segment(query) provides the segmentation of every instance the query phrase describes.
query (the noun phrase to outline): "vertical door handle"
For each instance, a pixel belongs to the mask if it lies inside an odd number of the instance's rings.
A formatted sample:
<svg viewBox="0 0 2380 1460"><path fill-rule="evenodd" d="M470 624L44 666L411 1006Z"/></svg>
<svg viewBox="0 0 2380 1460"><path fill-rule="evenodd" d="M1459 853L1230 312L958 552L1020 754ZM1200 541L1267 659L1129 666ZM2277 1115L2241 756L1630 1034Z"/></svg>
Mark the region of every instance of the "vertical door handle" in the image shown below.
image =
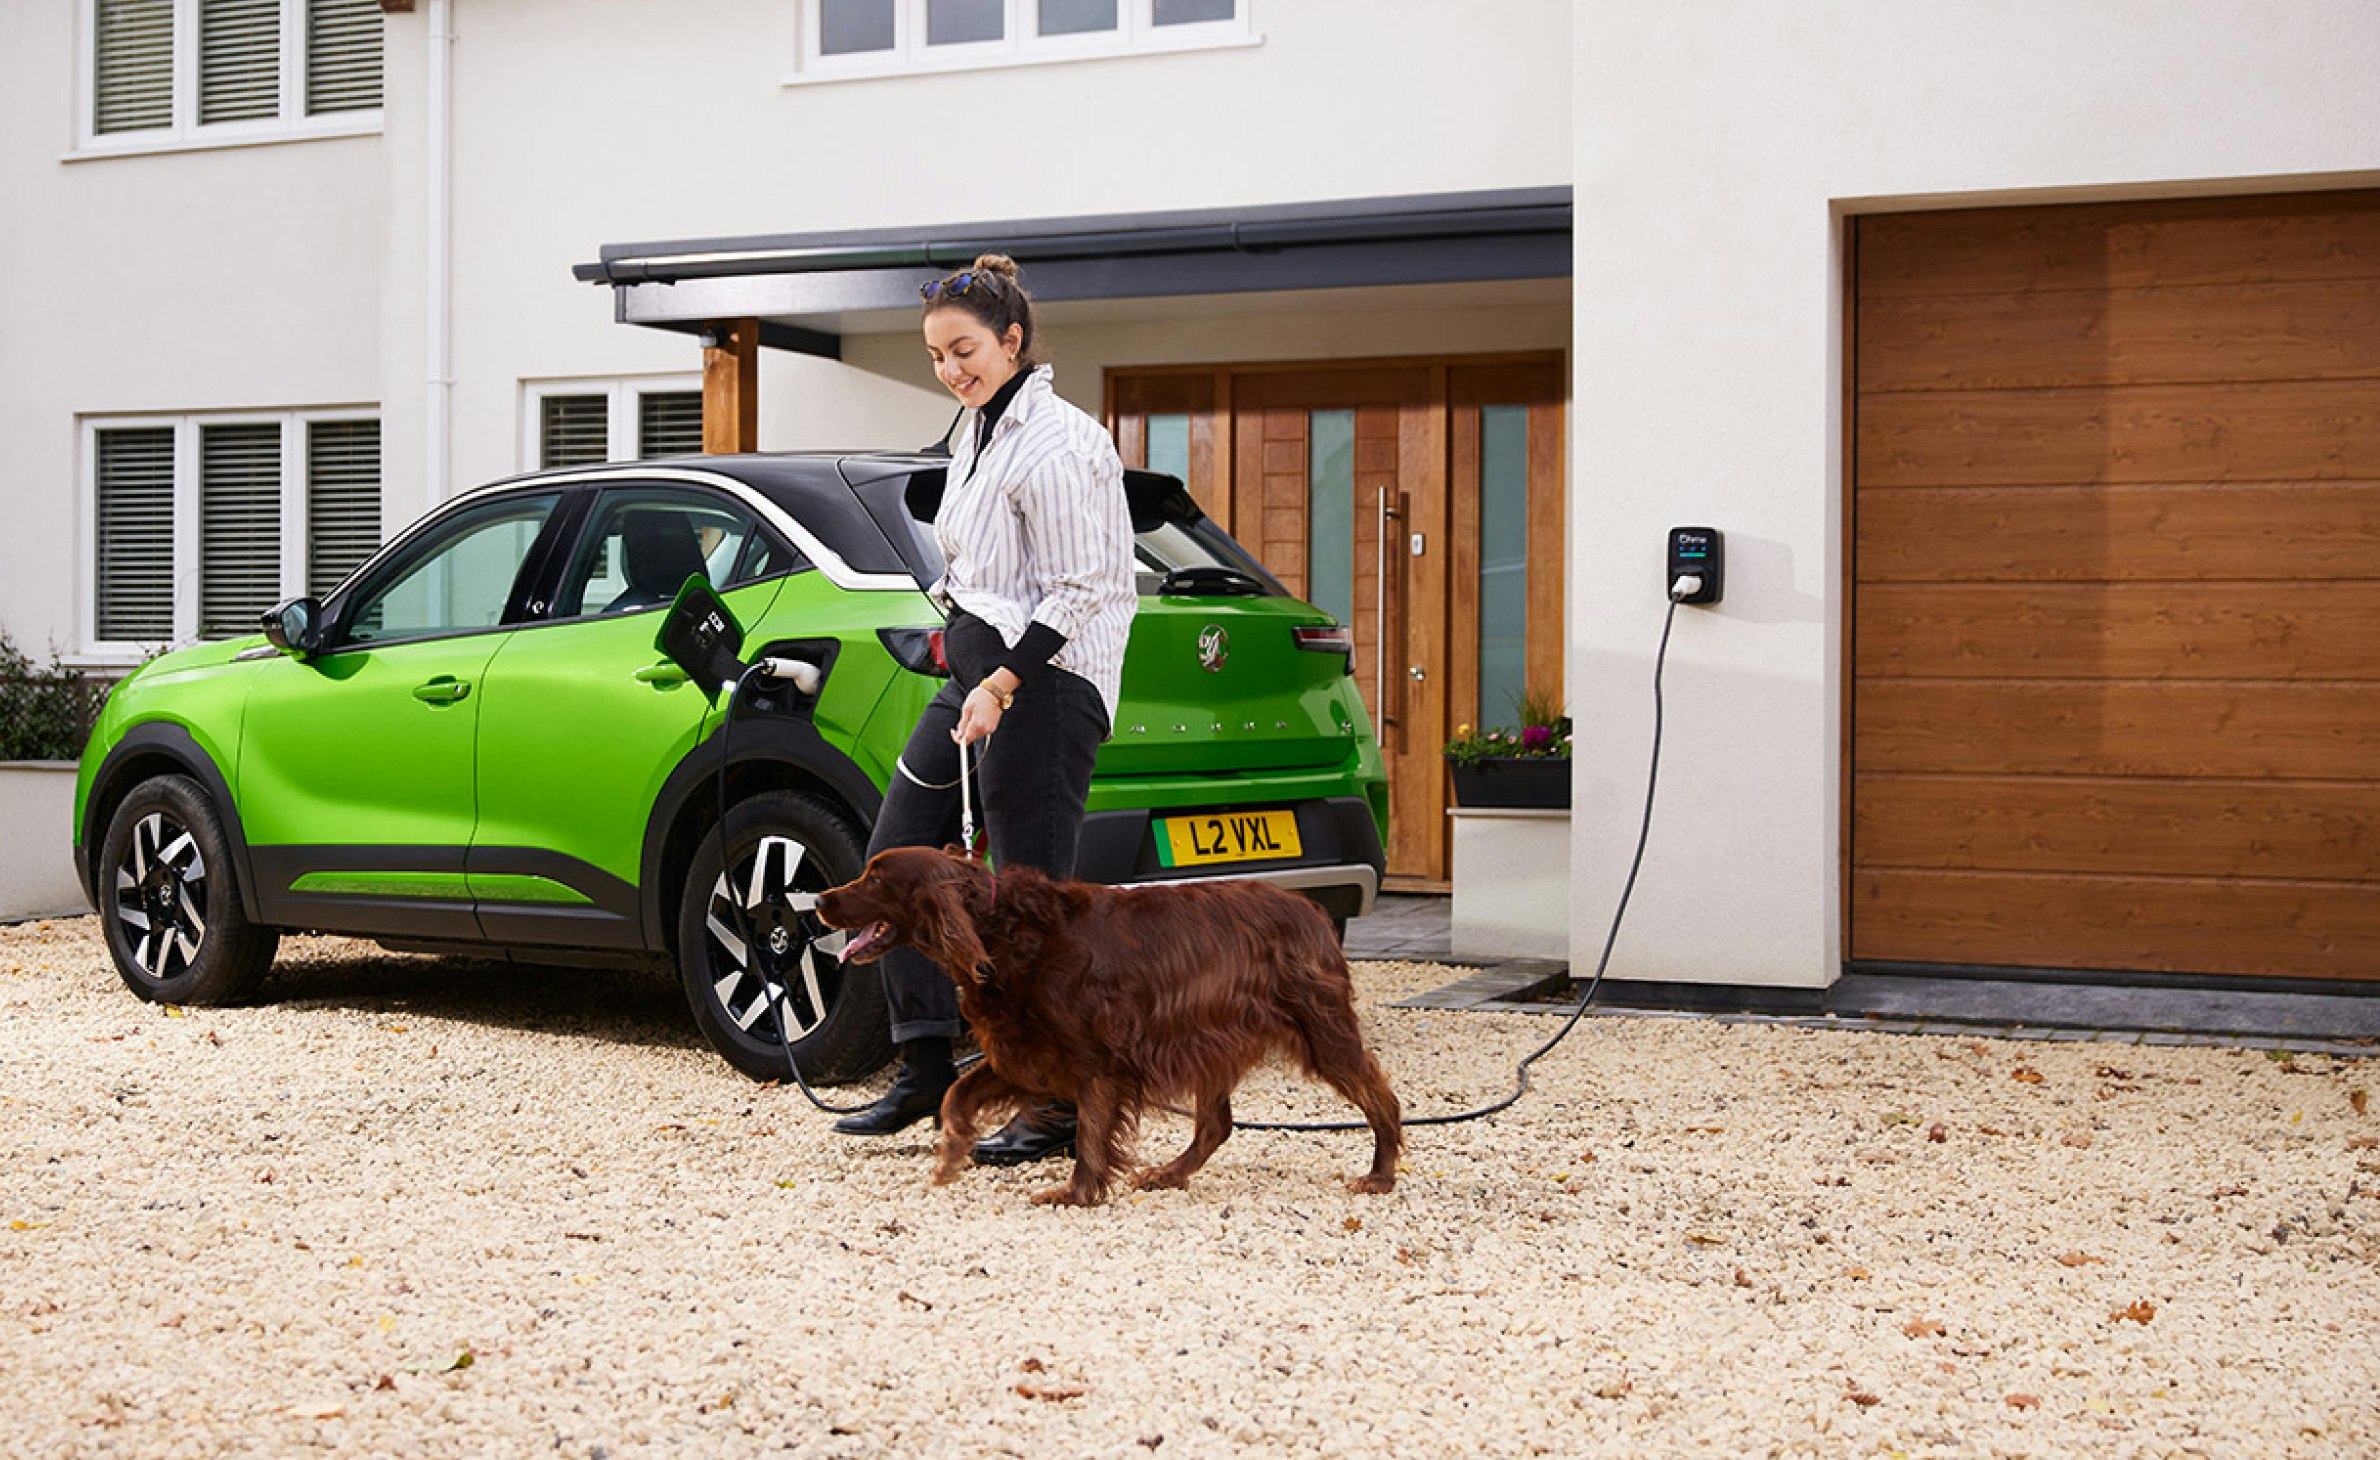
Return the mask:
<svg viewBox="0 0 2380 1460"><path fill-rule="evenodd" d="M1391 531L1391 524L1401 520L1402 512L1391 504L1391 487L1384 485L1377 489L1378 528L1376 534L1376 580L1374 645L1375 653L1373 706L1379 718L1381 738L1385 742L1387 726L1395 719L1389 714L1387 665L1388 651L1388 585L1393 551L1391 545L1399 535Z"/></svg>

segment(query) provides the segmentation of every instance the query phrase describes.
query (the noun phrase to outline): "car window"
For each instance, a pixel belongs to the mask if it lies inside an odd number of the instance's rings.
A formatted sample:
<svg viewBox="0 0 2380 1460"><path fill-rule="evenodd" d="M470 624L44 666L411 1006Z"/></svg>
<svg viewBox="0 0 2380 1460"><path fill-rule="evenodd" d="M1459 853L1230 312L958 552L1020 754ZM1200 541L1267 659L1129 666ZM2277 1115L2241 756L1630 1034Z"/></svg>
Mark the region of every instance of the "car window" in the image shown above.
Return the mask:
<svg viewBox="0 0 2380 1460"><path fill-rule="evenodd" d="M682 489L631 488L604 492L557 594L554 616L560 618L627 613L668 605L689 577L699 572L722 590L799 567L799 556L759 525L750 512L721 498Z"/></svg>
<svg viewBox="0 0 2380 1460"><path fill-rule="evenodd" d="M343 636L347 642L366 643L484 629L501 624L517 578L559 498L547 493L504 499L459 512L406 549L364 587L355 607L346 615Z"/></svg>

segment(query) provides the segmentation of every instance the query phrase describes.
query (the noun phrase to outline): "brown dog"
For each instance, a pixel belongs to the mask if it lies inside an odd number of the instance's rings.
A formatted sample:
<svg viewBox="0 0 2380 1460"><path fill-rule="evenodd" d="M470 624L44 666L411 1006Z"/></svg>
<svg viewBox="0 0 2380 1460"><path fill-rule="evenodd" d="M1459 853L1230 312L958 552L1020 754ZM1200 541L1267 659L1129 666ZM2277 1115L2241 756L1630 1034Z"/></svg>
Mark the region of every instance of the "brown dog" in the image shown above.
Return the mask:
<svg viewBox="0 0 2380 1460"><path fill-rule="evenodd" d="M1196 1121L1191 1145L1170 1163L1134 1176L1138 1188L1182 1187L1231 1133L1231 1094L1248 1071L1274 1052L1287 1054L1358 1106L1374 1134L1373 1166L1349 1185L1357 1192L1389 1192L1402 1142L1400 1104L1360 1037L1347 965L1328 921L1311 902L1265 883L1227 880L1120 889L1052 879L1028 869L992 871L951 851L907 847L877 854L859 880L820 894L816 911L829 926L857 930L843 951L845 961L870 962L894 946L913 946L945 968L985 1055L945 1095L936 1184L947 1184L964 1169L982 1115L1041 1099L1068 1099L1078 1107L1077 1159L1069 1184L1035 1194L1035 1202L1095 1206L1131 1153L1140 1113L1159 1101L1188 1100Z"/></svg>

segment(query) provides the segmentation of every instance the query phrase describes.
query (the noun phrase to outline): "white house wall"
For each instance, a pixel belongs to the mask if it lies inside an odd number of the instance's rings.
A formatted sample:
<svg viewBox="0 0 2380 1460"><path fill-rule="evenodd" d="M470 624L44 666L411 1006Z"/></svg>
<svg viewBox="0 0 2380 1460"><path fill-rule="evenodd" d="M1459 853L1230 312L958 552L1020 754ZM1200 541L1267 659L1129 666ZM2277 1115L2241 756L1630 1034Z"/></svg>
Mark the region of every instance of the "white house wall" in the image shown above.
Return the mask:
<svg viewBox="0 0 2380 1460"><path fill-rule="evenodd" d="M1250 0L1258 47L794 86L797 6L790 0L730 0L670 7L666 25L643 0L455 0L455 480L458 486L516 467L522 378L688 371L700 360L693 340L613 323L609 292L576 282L568 270L611 242L951 223L1557 184L1570 176L1565 0L1513 0L1490 26L1465 6L1381 6L1366 0ZM761 443L770 449L921 441L946 422L949 408L913 340L854 335L841 365L769 351L762 355ZM1096 409L1102 365L1183 357L1164 342L1172 327L1064 330L1055 351L1069 395ZM1207 360L1328 353L1290 322L1245 320L1207 334ZM391 106L415 104L423 13L390 21ZM1433 348L1384 320L1356 326L1368 351L1405 354ZM391 401L419 395L419 349L392 352Z"/></svg>
<svg viewBox="0 0 2380 1460"><path fill-rule="evenodd" d="M1659 811L1612 974L1647 979L1820 986L1838 968L1843 449L1841 217L1861 210L2372 184L2380 164L2380 9L2362 0L2175 0L2077 5L2065 0L1813 0L1657 5L1581 0L1575 11L1576 323L1570 684L1580 719L1571 947L1599 949L1633 846L1651 732L1650 674L1664 608L1659 561L1669 526L1706 523L1727 532L1728 600L1715 610L1681 609L1669 655Z"/></svg>
<svg viewBox="0 0 2380 1460"><path fill-rule="evenodd" d="M75 148L75 7L72 3L0 3L0 336L0 624L35 657L76 648L78 603L91 591L88 546L77 542L78 418L104 413L279 409L376 403L382 382L368 339L380 307L380 139L365 137L62 161Z"/></svg>

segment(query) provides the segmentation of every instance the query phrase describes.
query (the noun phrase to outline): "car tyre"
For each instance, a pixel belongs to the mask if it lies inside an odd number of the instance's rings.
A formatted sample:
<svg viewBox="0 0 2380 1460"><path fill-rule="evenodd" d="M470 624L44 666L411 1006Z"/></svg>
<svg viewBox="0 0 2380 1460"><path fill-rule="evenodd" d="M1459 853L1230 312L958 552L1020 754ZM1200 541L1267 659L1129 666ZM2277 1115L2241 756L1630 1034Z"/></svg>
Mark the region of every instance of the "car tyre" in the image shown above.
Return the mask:
<svg viewBox="0 0 2380 1460"><path fill-rule="evenodd" d="M892 1049L881 980L874 964L845 967L837 957L846 935L817 921L815 894L857 877L865 857L862 838L834 808L814 796L781 790L752 797L731 808L725 825L726 867L717 830L704 835L681 891L678 924L678 962L685 993L705 1038L733 1067L758 1080L791 1078L781 1018L804 1080L839 1085L868 1077L890 1062Z"/></svg>
<svg viewBox="0 0 2380 1460"><path fill-rule="evenodd" d="M227 837L218 814L202 787L189 777L168 774L138 783L114 809L103 838L97 872L99 910L108 948L122 981L144 1001L178 1005L217 1005L239 1002L252 993L269 968L278 946L279 930L252 924L246 916Z"/></svg>

